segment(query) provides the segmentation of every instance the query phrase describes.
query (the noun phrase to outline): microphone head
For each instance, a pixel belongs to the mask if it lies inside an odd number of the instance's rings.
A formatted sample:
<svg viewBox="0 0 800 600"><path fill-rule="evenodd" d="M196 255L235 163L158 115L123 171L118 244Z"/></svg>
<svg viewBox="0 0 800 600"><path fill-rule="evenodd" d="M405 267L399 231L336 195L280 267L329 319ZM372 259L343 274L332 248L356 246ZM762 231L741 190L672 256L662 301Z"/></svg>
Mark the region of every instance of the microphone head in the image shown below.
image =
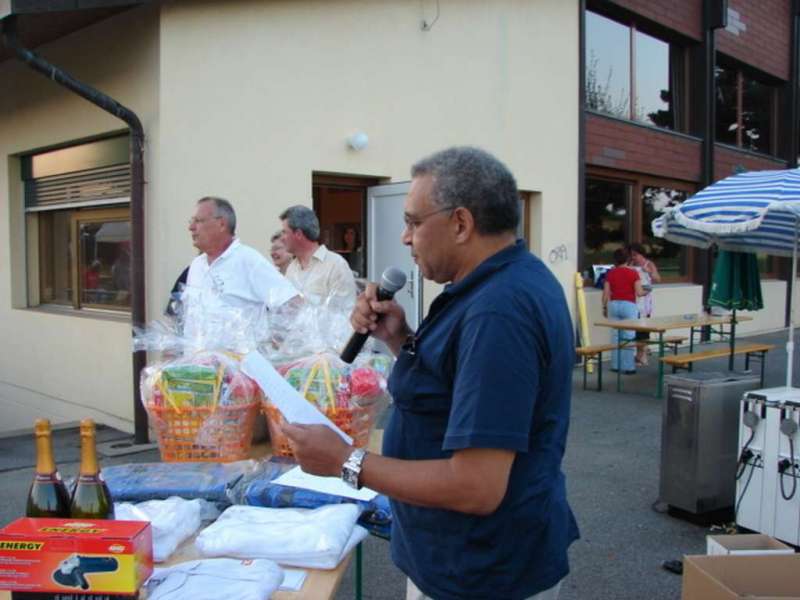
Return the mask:
<svg viewBox="0 0 800 600"><path fill-rule="evenodd" d="M396 267L388 267L383 273L381 278L380 287L386 291L392 294L396 293L399 290L405 285L407 278L404 271Z"/></svg>

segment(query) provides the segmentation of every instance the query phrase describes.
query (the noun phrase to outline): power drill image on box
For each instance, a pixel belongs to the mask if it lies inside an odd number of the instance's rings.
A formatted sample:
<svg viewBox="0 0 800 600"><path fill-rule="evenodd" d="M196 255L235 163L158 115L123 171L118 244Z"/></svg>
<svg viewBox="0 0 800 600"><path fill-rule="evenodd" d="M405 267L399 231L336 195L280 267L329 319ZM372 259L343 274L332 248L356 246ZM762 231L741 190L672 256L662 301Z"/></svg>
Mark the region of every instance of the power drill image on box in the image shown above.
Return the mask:
<svg viewBox="0 0 800 600"><path fill-rule="evenodd" d="M71 587L79 587L83 590L87 590L91 587L85 576L93 573L117 571L118 567L118 562L116 558L110 557L82 556L75 554L61 562L58 569L53 574L53 580L58 584Z"/></svg>

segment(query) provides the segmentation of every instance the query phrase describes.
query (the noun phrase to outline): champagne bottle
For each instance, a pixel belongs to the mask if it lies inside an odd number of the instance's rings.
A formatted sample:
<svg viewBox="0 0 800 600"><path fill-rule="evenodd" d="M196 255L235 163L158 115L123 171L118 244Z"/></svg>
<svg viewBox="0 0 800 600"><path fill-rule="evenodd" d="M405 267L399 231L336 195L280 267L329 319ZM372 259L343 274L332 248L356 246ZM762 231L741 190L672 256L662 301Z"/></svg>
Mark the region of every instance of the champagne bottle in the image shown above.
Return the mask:
<svg viewBox="0 0 800 600"><path fill-rule="evenodd" d="M70 500L66 487L59 474L54 460L52 442L50 421L44 419L37 419L34 430L37 454L35 475L28 494L26 509L26 516L31 517L66 518L70 516Z"/></svg>
<svg viewBox="0 0 800 600"><path fill-rule="evenodd" d="M95 423L90 419L83 419L80 424L81 450L81 458L79 475L70 506L70 514L72 518L105 519L114 519L113 505L108 488L101 476L96 449Z"/></svg>

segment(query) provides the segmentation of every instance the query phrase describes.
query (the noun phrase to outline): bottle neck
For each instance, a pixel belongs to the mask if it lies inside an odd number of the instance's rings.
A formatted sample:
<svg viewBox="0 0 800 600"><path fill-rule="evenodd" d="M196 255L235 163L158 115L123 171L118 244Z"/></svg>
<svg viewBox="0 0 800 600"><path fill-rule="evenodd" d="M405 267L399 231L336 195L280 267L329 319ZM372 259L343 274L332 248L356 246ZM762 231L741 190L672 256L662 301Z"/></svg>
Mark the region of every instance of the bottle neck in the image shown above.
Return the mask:
<svg viewBox="0 0 800 600"><path fill-rule="evenodd" d="M79 472L81 476L96 476L99 471L97 456L96 452L95 435L87 435L85 434L81 436L81 459Z"/></svg>
<svg viewBox="0 0 800 600"><path fill-rule="evenodd" d="M36 463L36 470L37 474L48 475L53 475L56 471L56 467L53 455L52 440L50 434L38 433L36 437L37 458Z"/></svg>

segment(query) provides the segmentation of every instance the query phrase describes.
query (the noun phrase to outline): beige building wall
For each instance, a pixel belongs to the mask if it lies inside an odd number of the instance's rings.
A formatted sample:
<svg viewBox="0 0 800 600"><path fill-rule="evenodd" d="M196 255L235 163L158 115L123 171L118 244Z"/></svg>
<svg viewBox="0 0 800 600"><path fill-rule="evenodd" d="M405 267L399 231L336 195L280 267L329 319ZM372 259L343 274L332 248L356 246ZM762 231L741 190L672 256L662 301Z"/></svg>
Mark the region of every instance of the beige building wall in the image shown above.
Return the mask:
<svg viewBox="0 0 800 600"><path fill-rule="evenodd" d="M440 17L427 32L421 29L422 20L433 21L435 3L400 1L183 1L126 12L39 49L44 56L133 109L143 121L146 137L146 266L148 318L159 317L176 276L194 255L186 225L196 200L205 194L230 198L238 212L240 239L266 253L270 233L279 228L278 215L288 204L311 203L312 172L376 176L394 182L407 180L410 165L421 156L453 144L476 144L498 155L516 174L520 188L531 193L532 249L549 263L573 303L572 278L577 267L578 79L578 3L549 0L454 1L442 4ZM0 62L0 81L11 93L0 94L0 210L0 243L11 252L0 252L0 326L6 345L0 365L0 414L14 426L2 429L29 428L34 417L46 415L61 423L87 416L132 431L130 327L128 319L26 308L24 218L17 154L124 129L125 125L14 61ZM369 146L358 153L347 148L344 139L358 129L369 134ZM429 302L436 289L426 286L424 301Z"/></svg>
<svg viewBox="0 0 800 600"><path fill-rule="evenodd" d="M552 247L566 246L564 258L551 264L572 299L571 277L577 266L578 3L549 0L533 2L468 0L447 2L430 31L421 30L422 19L432 20L434 3L403 0L284 2L183 2L166 4L162 17L161 174L153 192L160 198L151 227L152 235L163 242L161 255L166 259L148 272L151 288L160 300L193 253L183 226L197 197L215 193L233 201L241 218L240 235L244 242L266 252L269 233L277 228L279 211L292 203L310 203L313 171L376 176L400 182L409 179L409 165L424 155L453 144L474 144L497 154L514 171L521 189L542 194L531 208L547 227L534 226L533 250L546 255ZM346 149L345 137L358 130L368 133L370 145L360 153ZM429 302L437 287L426 285L424 301Z"/></svg>
<svg viewBox="0 0 800 600"><path fill-rule="evenodd" d="M130 319L126 316L77 316L73 310L27 309L25 262L25 222L18 153L127 129L124 123L64 89L16 60L0 62L0 257L0 334L3 346L0 352L0 431L28 430L36 417L50 417L57 425L88 417L130 431L133 425ZM158 87L158 11L149 7L112 18L38 49L40 54L76 77L115 98L139 114L148 136L145 168L152 174L158 133L157 103Z"/></svg>

